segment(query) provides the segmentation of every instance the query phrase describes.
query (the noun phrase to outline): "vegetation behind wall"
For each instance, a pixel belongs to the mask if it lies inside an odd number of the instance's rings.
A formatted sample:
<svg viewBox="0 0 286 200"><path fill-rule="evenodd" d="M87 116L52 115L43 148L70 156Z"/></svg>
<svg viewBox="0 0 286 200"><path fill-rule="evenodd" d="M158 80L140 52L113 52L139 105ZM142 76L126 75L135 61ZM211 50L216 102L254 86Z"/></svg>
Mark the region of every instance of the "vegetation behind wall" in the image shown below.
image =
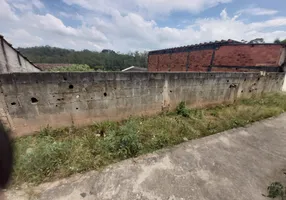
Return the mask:
<svg viewBox="0 0 286 200"><path fill-rule="evenodd" d="M47 46L39 46L41 47L18 48L19 51L29 58L32 62L37 63L61 63L82 64L86 64L93 68L99 66L103 66L105 70L110 71L119 71L126 68L131 66L135 66L147 68L147 52L132 52L125 54L108 50L104 50L101 52L97 52L88 50L78 51Z"/></svg>

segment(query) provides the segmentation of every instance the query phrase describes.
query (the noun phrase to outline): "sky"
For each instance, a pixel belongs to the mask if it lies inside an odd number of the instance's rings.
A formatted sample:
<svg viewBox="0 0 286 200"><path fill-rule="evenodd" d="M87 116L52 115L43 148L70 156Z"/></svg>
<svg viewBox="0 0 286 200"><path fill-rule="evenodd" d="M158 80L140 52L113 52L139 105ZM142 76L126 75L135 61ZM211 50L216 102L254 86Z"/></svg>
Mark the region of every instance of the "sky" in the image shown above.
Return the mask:
<svg viewBox="0 0 286 200"><path fill-rule="evenodd" d="M78 50L86 49L96 51L104 49L111 49L118 52L143 51L182 46L224 39L243 40L248 41L257 38L264 38L266 42L272 42L277 38L286 39L286 14L285 10L286 0L160 0L0 0L0 34L15 47L22 47L41 46L45 45Z"/></svg>

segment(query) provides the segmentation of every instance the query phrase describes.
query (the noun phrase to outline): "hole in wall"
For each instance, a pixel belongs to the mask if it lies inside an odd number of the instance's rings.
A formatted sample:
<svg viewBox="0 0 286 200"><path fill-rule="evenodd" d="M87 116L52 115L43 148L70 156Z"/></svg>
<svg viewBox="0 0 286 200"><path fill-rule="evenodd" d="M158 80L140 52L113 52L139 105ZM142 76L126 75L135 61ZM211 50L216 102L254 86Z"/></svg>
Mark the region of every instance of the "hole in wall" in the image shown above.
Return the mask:
<svg viewBox="0 0 286 200"><path fill-rule="evenodd" d="M34 97L31 98L31 103L34 104L38 103L38 99L37 99Z"/></svg>
<svg viewBox="0 0 286 200"><path fill-rule="evenodd" d="M11 105L16 105L16 102L12 102Z"/></svg>
<svg viewBox="0 0 286 200"><path fill-rule="evenodd" d="M64 79L62 80L67 81L67 78L65 77L62 78Z"/></svg>
<svg viewBox="0 0 286 200"><path fill-rule="evenodd" d="M79 108L76 108L77 111Z"/></svg>
<svg viewBox="0 0 286 200"><path fill-rule="evenodd" d="M241 90L241 93L245 92L243 91L245 90Z"/></svg>
<svg viewBox="0 0 286 200"><path fill-rule="evenodd" d="M246 78L243 80L246 81Z"/></svg>
<svg viewBox="0 0 286 200"><path fill-rule="evenodd" d="M226 81L229 82L229 80Z"/></svg>
<svg viewBox="0 0 286 200"><path fill-rule="evenodd" d="M34 81L36 82L37 85L38 83L38 81Z"/></svg>
<svg viewBox="0 0 286 200"><path fill-rule="evenodd" d="M170 90L170 93L172 93L172 90Z"/></svg>
<svg viewBox="0 0 286 200"><path fill-rule="evenodd" d="M73 85L69 85L69 89L73 89L75 87Z"/></svg>
<svg viewBox="0 0 286 200"><path fill-rule="evenodd" d="M228 87L231 88L236 88L238 86L236 84L232 84Z"/></svg>
<svg viewBox="0 0 286 200"><path fill-rule="evenodd" d="M257 77L257 81L260 81L260 76L258 79Z"/></svg>
<svg viewBox="0 0 286 200"><path fill-rule="evenodd" d="M55 97L54 94L53 97Z"/></svg>
<svg viewBox="0 0 286 200"><path fill-rule="evenodd" d="M250 93L253 91L250 89L249 92Z"/></svg>
<svg viewBox="0 0 286 200"><path fill-rule="evenodd" d="M104 94L105 98L107 95L106 91Z"/></svg>
<svg viewBox="0 0 286 200"><path fill-rule="evenodd" d="M58 107L58 105L55 106Z"/></svg>

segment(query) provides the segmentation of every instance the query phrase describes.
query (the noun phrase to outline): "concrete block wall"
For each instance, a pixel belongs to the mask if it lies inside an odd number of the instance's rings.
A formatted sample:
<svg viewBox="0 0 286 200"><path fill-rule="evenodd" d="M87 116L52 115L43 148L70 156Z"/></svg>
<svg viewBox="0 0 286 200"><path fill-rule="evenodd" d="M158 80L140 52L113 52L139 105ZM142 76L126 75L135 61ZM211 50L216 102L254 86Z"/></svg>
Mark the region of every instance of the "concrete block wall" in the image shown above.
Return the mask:
<svg viewBox="0 0 286 200"><path fill-rule="evenodd" d="M286 76L285 74L284 82L282 87L282 91L285 92L286 92Z"/></svg>
<svg viewBox="0 0 286 200"><path fill-rule="evenodd" d="M4 38L4 37L0 35L0 73L22 72L40 72L41 70L39 69L34 65L26 58L13 48L12 45L7 42Z"/></svg>
<svg viewBox="0 0 286 200"><path fill-rule="evenodd" d="M209 70L209 66L212 64L213 66L210 71L241 72L261 71L261 68L251 68L240 68L235 66L255 66L259 67L263 66L271 68L278 67L285 63L285 48L281 45L266 44L264 45L238 44L240 45L235 45L223 45L217 48L207 47L208 49L203 50L195 49L189 52L188 50L181 52L177 52L169 53L172 51L152 52L150 53L148 59L148 71L152 72L161 71L199 71L204 72ZM232 68L220 67L214 67L217 66L233 66ZM213 53L215 53L213 61L212 60Z"/></svg>
<svg viewBox="0 0 286 200"><path fill-rule="evenodd" d="M237 98L243 97L247 98L269 92L276 92L281 90L284 80L285 73L267 73L265 77L257 73L176 73L172 72L168 73L128 72L114 73L110 72L106 73L93 72L85 73L55 73L43 72L41 73L26 73L0 74L1 87L0 88L0 118L13 131L16 136L20 136L30 134L47 126L58 127L69 126L73 124L77 125L90 124L95 121L110 120L120 120L128 117L131 115L150 115L158 113L164 110L173 109L182 101L186 101L189 106L200 106L225 102L232 102Z"/></svg>

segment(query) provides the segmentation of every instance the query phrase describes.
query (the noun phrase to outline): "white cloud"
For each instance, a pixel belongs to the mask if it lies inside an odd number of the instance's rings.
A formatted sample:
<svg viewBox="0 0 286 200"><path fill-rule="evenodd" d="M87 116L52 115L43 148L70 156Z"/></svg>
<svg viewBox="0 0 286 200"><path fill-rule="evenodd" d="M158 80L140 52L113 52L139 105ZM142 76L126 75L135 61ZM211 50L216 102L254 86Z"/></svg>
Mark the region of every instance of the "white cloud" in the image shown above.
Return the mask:
<svg viewBox="0 0 286 200"><path fill-rule="evenodd" d="M26 31L27 30L21 29L12 29L9 35L6 35L8 36L4 38L10 41L13 41L13 44L16 44L21 43L21 47L23 47L36 46L44 41L41 37L37 36L35 36ZM21 35L21 37L18 36Z"/></svg>
<svg viewBox="0 0 286 200"><path fill-rule="evenodd" d="M53 32L54 33L65 36L76 36L77 34L77 30L74 28L67 26L65 26L61 20L50 14L43 15L39 15L31 14L32 15L28 15L27 18L30 22L32 21L34 26L37 28ZM23 17L26 18L26 16Z"/></svg>
<svg viewBox="0 0 286 200"><path fill-rule="evenodd" d="M40 9L45 7L43 3L39 0L32 0L32 5L37 8ZM25 2L26 2L26 1L25 0Z"/></svg>
<svg viewBox="0 0 286 200"><path fill-rule="evenodd" d="M220 15L223 20L227 20L228 19L228 15L226 9L222 10L222 12L220 14Z"/></svg>
<svg viewBox="0 0 286 200"><path fill-rule="evenodd" d="M8 2L13 8L17 9L22 12L32 11L34 9L43 9L45 7L44 4L40 1L42 0L29 0L29 2L26 1L28 0L8 0Z"/></svg>
<svg viewBox="0 0 286 200"><path fill-rule="evenodd" d="M106 7L102 7L100 13L96 11L90 10L85 16L85 11L78 14L80 19L81 24L77 26L69 26L64 23L66 18L71 18L72 14L63 11L57 14L60 18L50 13L42 14L35 14L33 11L16 14L12 4L9 0L10 4L3 0L0 0L0 6L6 6L6 11L5 17L10 16L8 20L1 21L0 32L15 46L31 46L48 45L75 49L79 50L84 49L99 50L108 48L117 51L125 52L138 50L140 51L165 48L223 39L248 40L256 38L263 38L268 42L272 42L277 38L285 37L286 31L282 29L286 24L286 16L253 23L248 23L239 19L240 14L230 15L225 8L216 17L204 18L199 18L192 20L187 20L183 27L160 27L155 20L147 18L132 8L135 1L137 2L141 1L141 8L149 2L146 0L135 0L129 5L116 5L120 3L108 4L104 4L103 0L96 0L97 3L102 3ZM86 0L74 0L74 1L87 8L93 5L94 1ZM180 1L180 3L175 4L171 3L165 7L169 9L172 4L176 7L171 9L180 10L184 1ZM208 6L213 5L220 1L212 0ZM154 0L154 5L160 5L160 0ZM73 0L65 0L71 3ZM125 7L122 10L117 7ZM187 8L190 12L192 8ZM124 13L127 10L132 11Z"/></svg>
<svg viewBox="0 0 286 200"><path fill-rule="evenodd" d="M17 20L17 17L13 12L11 8L8 3L4 0L0 0L0 6L1 10L0 15L0 21L3 20L3 21L6 20Z"/></svg>
<svg viewBox="0 0 286 200"><path fill-rule="evenodd" d="M32 6L28 4L20 3L13 3L13 7L21 11L24 11L31 10Z"/></svg>
<svg viewBox="0 0 286 200"><path fill-rule="evenodd" d="M198 12L217 5L220 3L228 3L232 1L232 0L181 0L177 0L173 1L167 0L136 0L138 6L143 8L152 13L169 13L173 11L188 11L194 13L198 13Z"/></svg>
<svg viewBox="0 0 286 200"><path fill-rule="evenodd" d="M256 7L258 8L251 8L243 9L237 12L238 13L252 15L274 15L278 13L278 11L277 10L262 8Z"/></svg>
<svg viewBox="0 0 286 200"><path fill-rule="evenodd" d="M275 19L268 20L261 22L252 23L251 25L253 29L261 29L265 28L274 27L286 26L286 17L279 17L277 18L273 18Z"/></svg>
<svg viewBox="0 0 286 200"><path fill-rule="evenodd" d="M83 16L77 13L74 13L70 14L72 13L62 12L63 11L59 12L59 15L65 18L67 18L81 21L85 18Z"/></svg>
<svg viewBox="0 0 286 200"><path fill-rule="evenodd" d="M187 11L193 13L197 13L201 11L217 5L221 3L228 3L233 0L174 0L176 1L170 0L126 0L122 1L106 0L63 0L66 4L70 5L75 4L81 6L86 9L93 10L109 14L116 10L120 10L120 12L126 14L130 12L138 11L141 15L148 16L162 15L168 14L173 11Z"/></svg>
<svg viewBox="0 0 286 200"><path fill-rule="evenodd" d="M62 1L69 5L76 4L83 7L87 9L91 9L92 7L92 2L88 0L64 0ZM95 3L98 3L98 0L95 0Z"/></svg>

